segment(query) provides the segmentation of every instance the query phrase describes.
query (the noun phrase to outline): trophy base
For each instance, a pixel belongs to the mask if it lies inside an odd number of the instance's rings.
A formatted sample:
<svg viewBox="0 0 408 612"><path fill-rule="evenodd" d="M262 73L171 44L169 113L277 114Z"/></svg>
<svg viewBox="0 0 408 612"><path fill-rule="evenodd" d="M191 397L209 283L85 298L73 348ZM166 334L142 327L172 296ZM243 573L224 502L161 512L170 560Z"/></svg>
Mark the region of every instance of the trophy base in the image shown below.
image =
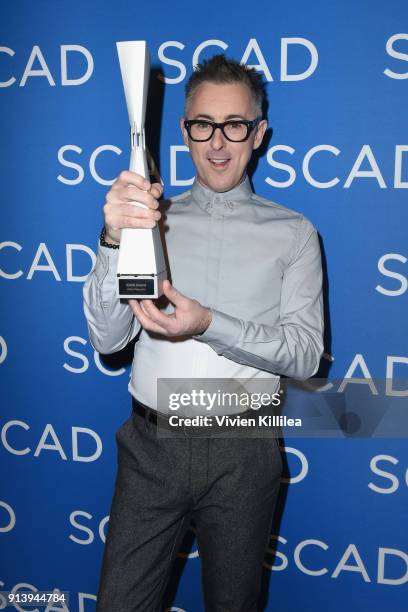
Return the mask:
<svg viewBox="0 0 408 612"><path fill-rule="evenodd" d="M150 299L158 298L163 294L162 285L163 281L167 278L165 270L163 272L156 274L118 274L118 297L125 299L141 299L145 298Z"/></svg>

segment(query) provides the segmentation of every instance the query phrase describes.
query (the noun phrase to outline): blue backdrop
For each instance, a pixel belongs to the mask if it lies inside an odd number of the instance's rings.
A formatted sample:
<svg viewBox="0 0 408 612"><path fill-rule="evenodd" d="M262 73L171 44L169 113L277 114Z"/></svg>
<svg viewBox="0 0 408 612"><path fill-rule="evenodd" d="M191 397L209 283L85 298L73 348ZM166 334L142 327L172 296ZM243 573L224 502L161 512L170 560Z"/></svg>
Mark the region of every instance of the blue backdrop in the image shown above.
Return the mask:
<svg viewBox="0 0 408 612"><path fill-rule="evenodd" d="M407 225L408 151L407 128L408 56L408 5L406 0L359 0L259 1L252 4L239 0L198 4L179 2L36 1L2 2L0 27L1 179L0 283L1 287L0 353L1 397L0 590L18 590L22 584L44 591L56 588L70 592L69 611L93 612L116 467L115 432L130 413L128 354L101 359L91 347L82 310L82 283L92 266L101 224L104 196L115 176L128 165L128 122L115 41L147 39L154 66L146 130L169 197L187 189L194 172L179 132L178 119L182 115L185 80L195 62L220 50L261 70L269 84L269 120L274 132L252 178L256 193L303 213L318 227L325 261L327 326L324 362L330 366L330 377L339 381L355 377L386 379L400 390L401 403L407 400ZM279 516L265 565L269 601L266 609L284 612L382 610L387 606L395 612L407 610L408 558L406 524L408 474L407 445L402 433L400 438L346 436L341 439L285 439L282 450L286 465ZM168 609L178 612L201 612L200 562L194 541L185 543L176 568L182 575Z"/></svg>

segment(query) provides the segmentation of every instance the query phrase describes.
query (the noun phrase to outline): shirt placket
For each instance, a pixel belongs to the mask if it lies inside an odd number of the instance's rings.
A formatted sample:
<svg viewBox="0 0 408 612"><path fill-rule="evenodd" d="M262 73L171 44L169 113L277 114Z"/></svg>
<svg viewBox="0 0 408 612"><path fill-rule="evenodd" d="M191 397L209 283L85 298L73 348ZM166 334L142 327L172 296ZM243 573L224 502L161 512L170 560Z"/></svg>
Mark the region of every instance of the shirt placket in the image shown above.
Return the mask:
<svg viewBox="0 0 408 612"><path fill-rule="evenodd" d="M205 284L203 291L203 303L208 307L218 308L220 297L220 288L219 284L222 255L224 228L224 204L219 196L215 196L211 202L209 202L206 208L210 218L208 233L206 240L207 251L205 261L206 262L203 281ZM208 369L208 350L198 342L192 369L192 375L196 378L207 377Z"/></svg>

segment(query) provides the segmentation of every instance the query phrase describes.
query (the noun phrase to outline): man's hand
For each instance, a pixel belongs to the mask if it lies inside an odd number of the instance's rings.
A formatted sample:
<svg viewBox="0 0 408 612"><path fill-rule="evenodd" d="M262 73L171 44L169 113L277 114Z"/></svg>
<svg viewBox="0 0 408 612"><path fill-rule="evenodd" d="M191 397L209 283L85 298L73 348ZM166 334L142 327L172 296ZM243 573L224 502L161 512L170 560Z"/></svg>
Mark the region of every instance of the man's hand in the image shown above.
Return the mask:
<svg viewBox="0 0 408 612"><path fill-rule="evenodd" d="M158 183L151 184L149 180L136 173L129 171L122 171L119 176L113 184L106 196L106 202L104 206L105 224L105 237L108 242L120 243L121 228L153 228L161 217L161 213L157 210L159 206L158 198L162 195L163 187ZM137 202L145 205L145 207L136 206L131 202Z"/></svg>
<svg viewBox="0 0 408 612"><path fill-rule="evenodd" d="M138 300L130 299L129 304L134 314L144 329L167 336L181 336L186 335L191 336L203 333L208 327L212 319L212 315L211 310L201 305L197 300L193 300L185 296L174 288L169 281L163 281L163 292L168 299L175 307L174 313L169 314L165 314L156 307L152 300L148 299L144 299Z"/></svg>

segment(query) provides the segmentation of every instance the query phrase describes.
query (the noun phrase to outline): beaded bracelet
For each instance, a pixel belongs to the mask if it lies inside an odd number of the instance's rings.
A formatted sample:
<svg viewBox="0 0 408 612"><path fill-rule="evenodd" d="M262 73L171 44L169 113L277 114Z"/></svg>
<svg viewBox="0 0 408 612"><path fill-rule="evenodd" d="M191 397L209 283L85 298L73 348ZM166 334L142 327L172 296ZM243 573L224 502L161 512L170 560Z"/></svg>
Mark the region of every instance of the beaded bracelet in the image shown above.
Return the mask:
<svg viewBox="0 0 408 612"><path fill-rule="evenodd" d="M105 240L106 233L106 229L107 228L103 227L100 236L100 245L108 248L115 249L119 249L121 245L117 244L109 243Z"/></svg>

